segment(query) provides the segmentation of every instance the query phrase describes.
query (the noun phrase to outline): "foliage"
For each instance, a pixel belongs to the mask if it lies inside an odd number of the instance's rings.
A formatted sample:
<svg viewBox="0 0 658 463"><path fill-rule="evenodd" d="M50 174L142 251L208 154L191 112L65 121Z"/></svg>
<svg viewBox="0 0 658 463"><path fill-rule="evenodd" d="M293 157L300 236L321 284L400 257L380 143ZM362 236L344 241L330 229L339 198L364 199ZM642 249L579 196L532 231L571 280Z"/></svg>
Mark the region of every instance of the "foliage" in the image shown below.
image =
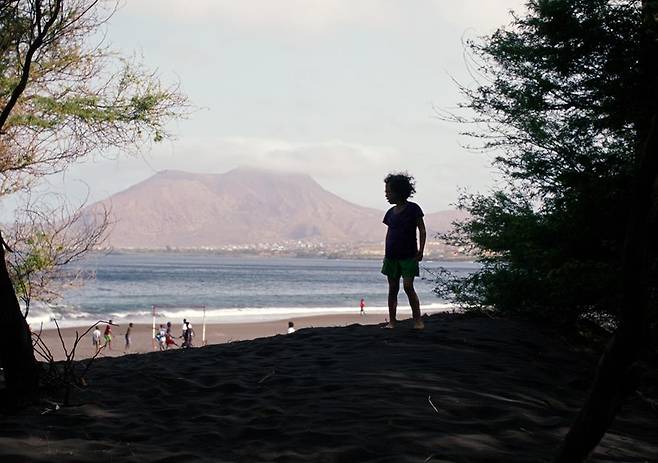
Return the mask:
<svg viewBox="0 0 658 463"><path fill-rule="evenodd" d="M473 88L461 87L467 101L460 107L471 115L448 115L453 120L474 125L466 134L479 139L479 148L496 151L495 164L505 181L505 186L489 194L462 195L458 205L472 215L445 238L452 244L472 246L478 253L483 269L464 279L443 279L437 289L468 307L493 307L499 310L573 324L579 317L596 315L617 316L621 258L638 126L644 113L643 97L637 89L641 1L597 0L531 0L524 16L513 16L511 24L482 39L467 42L475 62L473 72L479 83Z"/></svg>
<svg viewBox="0 0 658 463"><path fill-rule="evenodd" d="M185 98L179 94L176 87L164 88L155 75L136 62L117 56L101 44L89 45L90 38L97 33L117 5L114 1L73 0L54 2L35 2L15 0L4 3L0 15L0 100L6 108L26 68L25 61L38 33L44 26L40 24L52 18L54 22L33 57L29 70L29 79L3 125L0 147L0 194L7 194L29 185L38 177L62 170L69 164L99 151L133 150L150 140L161 140L167 133L164 122L181 114L181 108L185 106Z"/></svg>
<svg viewBox="0 0 658 463"><path fill-rule="evenodd" d="M102 43L103 26L118 6L117 0L10 0L0 2L0 198L18 192L28 191L44 176L63 171L70 165L96 155L112 156L121 153L134 153L143 147L167 137L166 122L184 115L188 103L176 86L164 87L155 73L149 71L136 60L118 56ZM57 294L50 285L62 276L61 267L100 243L109 223L107 214L93 226L83 216L81 207L68 216L52 213L67 210L63 205L49 212L44 206L25 208L6 240L18 250L10 265L14 284L27 307L32 298L47 300Z"/></svg>
<svg viewBox="0 0 658 463"><path fill-rule="evenodd" d="M29 201L23 208L23 215L20 221L12 227L9 245L13 251L8 257L8 270L18 297L22 302L25 318L29 313L32 300L48 303L53 302L61 297L63 288L82 283L93 276L69 265L82 258L102 242L110 225L109 211L103 209L97 214L93 215L81 207L72 210L66 206L48 207L42 204L32 205ZM65 205L65 200L58 201Z"/></svg>

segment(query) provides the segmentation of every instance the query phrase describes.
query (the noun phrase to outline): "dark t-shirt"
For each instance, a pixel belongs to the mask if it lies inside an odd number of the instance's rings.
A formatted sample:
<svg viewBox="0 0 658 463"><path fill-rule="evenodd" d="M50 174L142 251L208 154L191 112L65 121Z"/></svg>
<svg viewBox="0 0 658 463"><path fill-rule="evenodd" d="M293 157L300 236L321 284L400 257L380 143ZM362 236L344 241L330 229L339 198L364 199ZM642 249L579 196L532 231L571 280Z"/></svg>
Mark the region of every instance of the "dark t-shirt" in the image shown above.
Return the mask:
<svg viewBox="0 0 658 463"><path fill-rule="evenodd" d="M394 207L390 208L385 215L383 221L388 227L386 238L385 257L391 259L407 259L415 257L418 251L416 234L417 220L424 215L420 207L416 203L408 202L403 210L398 213L394 213Z"/></svg>

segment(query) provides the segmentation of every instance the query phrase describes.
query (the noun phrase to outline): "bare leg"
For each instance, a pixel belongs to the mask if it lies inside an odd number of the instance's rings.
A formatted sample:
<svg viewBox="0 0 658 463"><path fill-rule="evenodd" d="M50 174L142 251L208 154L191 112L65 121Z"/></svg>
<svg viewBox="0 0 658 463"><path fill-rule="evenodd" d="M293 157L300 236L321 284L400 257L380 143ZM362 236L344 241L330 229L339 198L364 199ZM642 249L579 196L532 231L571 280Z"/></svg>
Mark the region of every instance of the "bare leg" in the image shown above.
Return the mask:
<svg viewBox="0 0 658 463"><path fill-rule="evenodd" d="M409 303L411 307L412 311L412 315L414 320L414 329L424 329L424 324L421 318L420 305L419 299L413 285L414 277L403 277L403 284L404 290L408 297Z"/></svg>
<svg viewBox="0 0 658 463"><path fill-rule="evenodd" d="M388 295L389 321L387 328L394 328L396 322L397 300L399 289L399 278L393 278L388 275L388 282L389 286Z"/></svg>

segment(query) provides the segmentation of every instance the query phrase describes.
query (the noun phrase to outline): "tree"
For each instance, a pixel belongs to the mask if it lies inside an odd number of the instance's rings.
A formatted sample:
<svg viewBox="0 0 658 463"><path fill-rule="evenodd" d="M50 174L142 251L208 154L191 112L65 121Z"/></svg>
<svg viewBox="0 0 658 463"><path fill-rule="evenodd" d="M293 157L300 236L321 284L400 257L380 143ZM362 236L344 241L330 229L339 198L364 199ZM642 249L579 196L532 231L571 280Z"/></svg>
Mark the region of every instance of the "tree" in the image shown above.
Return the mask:
<svg viewBox="0 0 658 463"><path fill-rule="evenodd" d="M501 29L483 42L470 42L470 48L480 61L477 70L486 82L473 88L461 88L468 99L464 107L477 115L469 120L476 128L466 133L484 141L482 147L498 152L495 162L507 184L505 188L488 195L463 196L460 204L471 212L472 219L461 225L451 239L458 244L472 243L482 254L484 269L455 290L464 302L563 321L570 326L581 316L594 313L615 316L618 308L614 297L619 279L621 246L625 225L618 219L625 215L634 149L634 111L629 106L629 98L637 84L638 31L639 15L638 2L613 2L605 0L555 0L528 2L528 16L514 19L510 29Z"/></svg>
<svg viewBox="0 0 658 463"><path fill-rule="evenodd" d="M0 324L6 335L0 338L0 362L3 367L7 393L2 406L20 406L23 400L28 400L36 393L38 386L38 370L33 351L30 332L21 312L5 263L5 249L10 250L0 235L0 257L2 261L0 268L0 301L1 305Z"/></svg>
<svg viewBox="0 0 658 463"><path fill-rule="evenodd" d="M164 125L170 118L181 116L187 102L176 87L164 88L155 74L149 72L138 63L117 57L101 43L92 46L89 42L116 9L116 0L5 0L0 3L0 197L30 187L41 177L64 170L71 163L98 153L111 151L135 152L146 143L161 140L168 135ZM4 301L0 309L0 327L4 333L15 333L14 344L0 343L0 360L4 366L7 390L14 395L36 390L35 363L27 326L20 312L7 269L0 273L0 297Z"/></svg>
<svg viewBox="0 0 658 463"><path fill-rule="evenodd" d="M83 258L90 251L101 245L111 224L109 210L98 207L98 213L94 214L85 209L86 201L78 207L72 208L67 205L67 201L59 195L47 195L56 198L52 201L41 199L35 202L29 198L26 204L20 207L20 218L9 231L8 244L12 250L7 259L9 273L14 287L23 309L23 316L27 318L33 301L51 303L62 298L64 288L82 284L94 276L79 269L71 268L70 264ZM48 204L59 204L53 207Z"/></svg>
<svg viewBox="0 0 658 463"><path fill-rule="evenodd" d="M655 132L658 115L658 71L655 58L658 54L658 6L655 0L530 0L525 16L513 16L511 24L480 41L469 41L479 81L475 88L461 87L467 101L462 107L476 116L454 117L461 122L475 124L468 133L483 141L482 148L497 150L495 163L507 185L488 195L463 196L459 204L472 214L448 239L455 244L470 244L479 253L483 268L467 278L443 280L440 288L470 307L492 307L503 312L549 320L570 328L584 318L592 318L616 329L602 358L588 399L566 440L557 462L582 461L598 442L616 414L626 393L634 388L635 368L650 344L650 327L655 324L658 262L655 241L658 213L658 149Z"/></svg>

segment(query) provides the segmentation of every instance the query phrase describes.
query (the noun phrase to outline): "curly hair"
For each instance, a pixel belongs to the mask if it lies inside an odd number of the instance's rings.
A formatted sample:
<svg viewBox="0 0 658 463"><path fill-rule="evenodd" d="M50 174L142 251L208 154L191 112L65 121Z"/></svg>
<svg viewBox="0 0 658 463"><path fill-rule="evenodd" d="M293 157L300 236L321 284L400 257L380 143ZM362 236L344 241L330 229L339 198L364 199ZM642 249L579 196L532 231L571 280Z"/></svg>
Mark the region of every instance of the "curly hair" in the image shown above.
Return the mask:
<svg viewBox="0 0 658 463"><path fill-rule="evenodd" d="M390 185L391 190L403 197L405 199L409 198L416 192L415 185L415 178L406 172L392 173L388 174L384 180L385 183Z"/></svg>

